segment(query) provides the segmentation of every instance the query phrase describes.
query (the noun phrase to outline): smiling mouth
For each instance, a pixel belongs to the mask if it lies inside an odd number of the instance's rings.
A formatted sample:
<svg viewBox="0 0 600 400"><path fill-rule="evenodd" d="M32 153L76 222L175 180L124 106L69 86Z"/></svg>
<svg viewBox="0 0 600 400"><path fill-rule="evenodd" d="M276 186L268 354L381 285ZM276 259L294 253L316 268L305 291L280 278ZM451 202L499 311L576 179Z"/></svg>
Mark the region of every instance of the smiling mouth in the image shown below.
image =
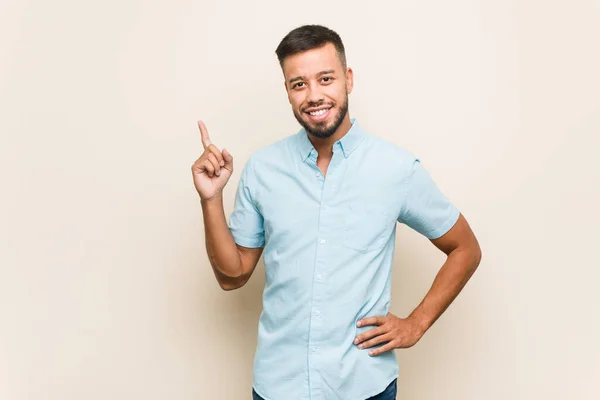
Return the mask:
<svg viewBox="0 0 600 400"><path fill-rule="evenodd" d="M328 108L306 112L304 113L308 114L310 120L317 122L323 120L329 116L330 110L334 107L330 107Z"/></svg>
<svg viewBox="0 0 600 400"><path fill-rule="evenodd" d="M321 110L314 111L307 113L310 114L312 116L319 116L324 114L330 110L328 109L323 109Z"/></svg>

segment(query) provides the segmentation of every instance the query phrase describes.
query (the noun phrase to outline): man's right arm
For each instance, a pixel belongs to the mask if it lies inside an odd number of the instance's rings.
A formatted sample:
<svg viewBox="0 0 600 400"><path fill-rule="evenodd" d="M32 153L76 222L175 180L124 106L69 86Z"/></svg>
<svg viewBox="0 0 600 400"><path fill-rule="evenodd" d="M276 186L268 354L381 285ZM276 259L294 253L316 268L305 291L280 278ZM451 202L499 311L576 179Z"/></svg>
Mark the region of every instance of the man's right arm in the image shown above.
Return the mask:
<svg viewBox="0 0 600 400"><path fill-rule="evenodd" d="M247 283L255 268L263 251L263 247L250 248L237 245L229 228L226 219L223 206L223 199L221 193L213 198L207 200L201 199L204 223L207 254L216 278L221 288L225 290L233 290L241 287Z"/></svg>
<svg viewBox="0 0 600 400"><path fill-rule="evenodd" d="M208 257L219 285L225 290L232 290L243 286L249 279L255 268L262 253L262 243L259 233L252 238L245 237L237 240L253 248L239 246L235 241L226 219L223 206L222 192L233 172L233 157L226 149L220 150L211 142L207 129L202 121L198 121L204 153L194 162L191 168L195 187L200 196L204 220L206 246ZM246 198L244 189L242 184L238 191L236 202L238 212L234 213L235 219L239 231L240 219L243 226L256 226L261 229L262 219Z"/></svg>

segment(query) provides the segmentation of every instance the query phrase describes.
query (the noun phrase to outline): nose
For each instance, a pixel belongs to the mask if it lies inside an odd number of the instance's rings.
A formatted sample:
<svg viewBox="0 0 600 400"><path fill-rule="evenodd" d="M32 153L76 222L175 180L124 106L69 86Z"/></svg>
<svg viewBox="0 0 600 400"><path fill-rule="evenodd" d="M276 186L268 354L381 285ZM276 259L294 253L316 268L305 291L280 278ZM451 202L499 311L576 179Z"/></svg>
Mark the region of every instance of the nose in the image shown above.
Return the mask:
<svg viewBox="0 0 600 400"><path fill-rule="evenodd" d="M307 92L307 96L306 100L308 104L315 105L325 100L323 94L318 85L311 85L306 92Z"/></svg>

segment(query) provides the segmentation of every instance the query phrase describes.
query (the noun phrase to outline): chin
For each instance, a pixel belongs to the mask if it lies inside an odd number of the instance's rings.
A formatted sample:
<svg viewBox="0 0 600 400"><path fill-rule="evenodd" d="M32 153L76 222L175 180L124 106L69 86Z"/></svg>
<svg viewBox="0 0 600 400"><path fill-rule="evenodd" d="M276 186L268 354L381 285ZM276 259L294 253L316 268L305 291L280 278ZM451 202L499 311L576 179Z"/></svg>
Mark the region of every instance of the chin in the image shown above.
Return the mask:
<svg viewBox="0 0 600 400"><path fill-rule="evenodd" d="M344 109L333 105L329 110L328 115L322 120L314 121L309 114L302 110L293 113L299 123L304 127L308 134L315 138L324 139L331 137L340 125L342 121L342 113Z"/></svg>
<svg viewBox="0 0 600 400"><path fill-rule="evenodd" d="M327 119L318 122L312 121L309 116L305 120L305 127L309 127L311 132L314 136L321 137L327 137L331 136L334 132L330 132L334 126L336 120L338 116L336 115L329 115Z"/></svg>

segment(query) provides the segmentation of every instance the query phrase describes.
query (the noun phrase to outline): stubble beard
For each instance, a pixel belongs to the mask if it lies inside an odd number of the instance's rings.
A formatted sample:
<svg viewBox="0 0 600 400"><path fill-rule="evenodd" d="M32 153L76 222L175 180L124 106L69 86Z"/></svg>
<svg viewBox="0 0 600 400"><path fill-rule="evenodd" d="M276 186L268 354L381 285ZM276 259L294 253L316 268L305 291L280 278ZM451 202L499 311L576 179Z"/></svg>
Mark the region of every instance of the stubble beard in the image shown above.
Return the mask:
<svg viewBox="0 0 600 400"><path fill-rule="evenodd" d="M295 117L301 126L305 129L308 134L320 139L326 139L333 135L342 123L348 111L348 96L346 92L345 102L339 106L338 114L333 122L327 127L327 121L319 122L313 125L306 122L295 110L294 113ZM324 104L320 104L318 105L312 105L309 107L317 107Z"/></svg>

